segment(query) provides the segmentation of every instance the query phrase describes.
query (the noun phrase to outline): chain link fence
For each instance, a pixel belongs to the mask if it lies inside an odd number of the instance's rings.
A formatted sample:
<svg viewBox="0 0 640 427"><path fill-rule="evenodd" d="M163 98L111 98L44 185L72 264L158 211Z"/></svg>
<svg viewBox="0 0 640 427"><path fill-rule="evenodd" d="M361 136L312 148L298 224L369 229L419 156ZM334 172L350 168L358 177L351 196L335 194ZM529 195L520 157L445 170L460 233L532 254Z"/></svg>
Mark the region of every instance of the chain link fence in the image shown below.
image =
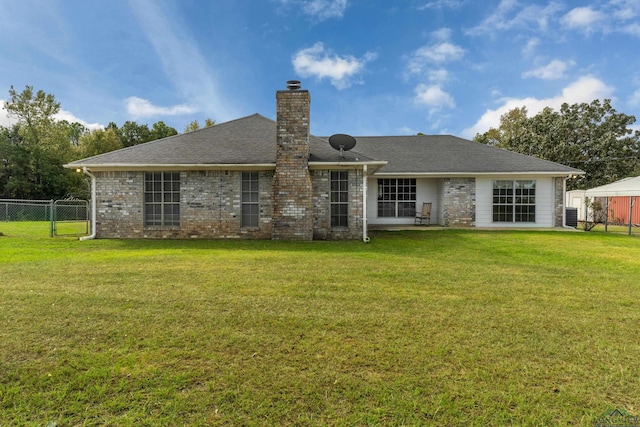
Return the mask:
<svg viewBox="0 0 640 427"><path fill-rule="evenodd" d="M32 200L0 199L0 233L5 236L28 237L80 236L89 234L89 207L87 201L70 198L59 200Z"/></svg>

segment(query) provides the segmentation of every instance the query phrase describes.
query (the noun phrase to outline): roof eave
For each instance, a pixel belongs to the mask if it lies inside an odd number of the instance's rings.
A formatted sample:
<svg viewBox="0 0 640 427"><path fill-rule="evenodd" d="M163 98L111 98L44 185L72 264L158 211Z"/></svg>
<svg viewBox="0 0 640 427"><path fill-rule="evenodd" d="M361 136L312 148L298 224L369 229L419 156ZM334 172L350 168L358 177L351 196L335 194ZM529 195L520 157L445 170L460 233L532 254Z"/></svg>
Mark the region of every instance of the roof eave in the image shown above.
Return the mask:
<svg viewBox="0 0 640 427"><path fill-rule="evenodd" d="M93 171L156 171L160 170L164 171L179 170L229 170L233 169L238 170L264 170L275 169L275 163L236 164L152 164L126 164L122 163L108 164L71 163L62 166L71 169L80 169L84 167Z"/></svg>
<svg viewBox="0 0 640 427"><path fill-rule="evenodd" d="M471 171L459 172L454 171L452 172L380 172L376 173L376 176L405 176L431 178L448 177L464 177L487 176L494 176L498 175L503 176L542 175L547 176L566 177L579 175L583 175L586 173L582 171L509 171L475 172Z"/></svg>

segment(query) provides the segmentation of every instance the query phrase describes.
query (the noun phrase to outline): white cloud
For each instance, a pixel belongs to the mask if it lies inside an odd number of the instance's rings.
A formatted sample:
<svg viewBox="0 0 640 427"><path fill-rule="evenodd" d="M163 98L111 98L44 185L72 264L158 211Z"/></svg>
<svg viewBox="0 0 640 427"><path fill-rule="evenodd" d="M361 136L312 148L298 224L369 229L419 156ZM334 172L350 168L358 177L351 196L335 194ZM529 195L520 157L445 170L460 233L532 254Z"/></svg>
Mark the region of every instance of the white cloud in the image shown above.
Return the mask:
<svg viewBox="0 0 640 427"><path fill-rule="evenodd" d="M450 42L451 30L447 28L442 28L435 31L430 35L436 41L432 44L423 46L412 53L409 57L407 65L407 70L408 74L419 74L427 70L433 65L461 60L466 52L463 48Z"/></svg>
<svg viewBox="0 0 640 427"><path fill-rule="evenodd" d="M104 129L103 125L99 123L89 123L84 120L79 118L72 113L65 110L60 110L55 116L55 120L65 120L70 123L76 122L81 124L85 127L90 130Z"/></svg>
<svg viewBox="0 0 640 427"><path fill-rule="evenodd" d="M145 118L159 116L167 116L189 114L195 113L199 110L196 107L188 105L177 105L169 107L162 107L156 106L147 100L136 97L131 97L126 99L126 108L128 113L135 118Z"/></svg>
<svg viewBox="0 0 640 427"><path fill-rule="evenodd" d="M522 73L522 78L536 78L544 80L554 80L559 79L564 77L566 72L568 68L574 65L573 61L568 61L566 62L558 60L554 60L545 66L541 67Z"/></svg>
<svg viewBox="0 0 640 427"><path fill-rule="evenodd" d="M590 31L593 25L604 19L604 14L598 11L593 10L591 7L577 7L568 12L560 21L572 29L584 29Z"/></svg>
<svg viewBox="0 0 640 427"><path fill-rule="evenodd" d="M525 46L522 50L522 55L525 57L530 57L534 54L540 43L540 39L535 37L528 40Z"/></svg>
<svg viewBox="0 0 640 427"><path fill-rule="evenodd" d="M408 66L410 72L415 73L422 72L425 67L435 63L440 64L440 63L456 61L462 58L465 52L463 48L448 42L444 42L437 44L425 46L418 49L411 55Z"/></svg>
<svg viewBox="0 0 640 427"><path fill-rule="evenodd" d="M539 99L531 97L517 99L515 98L508 98L504 100L502 105L496 109L486 111L474 125L462 131L462 136L468 138L472 138L478 133L483 133L487 131L492 127L497 128L500 123L500 116L515 108L526 107L530 116L535 115L547 107L555 109L559 109L563 103L573 104L576 103L589 103L595 99L600 99L611 98L614 89L595 77L589 76L584 76L564 88L560 94L550 98Z"/></svg>
<svg viewBox="0 0 640 427"><path fill-rule="evenodd" d="M87 128L91 130L100 129L104 129L104 126L98 123L89 123L84 120L79 118L70 112L64 110L60 110L54 117L55 120L65 120L71 123L77 122L81 124ZM19 121L14 118L10 118L7 114L6 110L4 109L5 105L5 101L0 98L0 126L7 127L11 127Z"/></svg>
<svg viewBox="0 0 640 427"><path fill-rule="evenodd" d="M280 3L284 5L290 5L288 4L299 6L303 13L318 21L323 21L332 18L342 18L347 7L348 0L280 0Z"/></svg>
<svg viewBox="0 0 640 427"><path fill-rule="evenodd" d="M455 9L461 7L467 0L432 0L423 5L418 7L417 10L434 9L439 9L448 8Z"/></svg>
<svg viewBox="0 0 640 427"><path fill-rule="evenodd" d="M335 55L329 50L325 49L323 43L319 42L308 48L302 49L293 55L292 62L295 72L302 77L315 77L321 80L328 77L332 85L339 89L343 89L349 87L352 83L352 78L362 72L367 63L375 59L378 55L371 53L367 53L361 58L357 58L351 55L341 56Z"/></svg>
<svg viewBox="0 0 640 427"><path fill-rule="evenodd" d="M216 75L209 66L206 59L200 52L196 44L179 24L180 19L174 19L161 8L161 3L150 0L138 0L128 2L139 24L152 45L162 64L165 73L180 94L201 111L214 115L216 120L223 121L237 117L238 113L233 106L232 99L226 99L218 84Z"/></svg>
<svg viewBox="0 0 640 427"><path fill-rule="evenodd" d="M427 75L430 82L433 82L442 83L448 80L448 71L445 69L439 69L435 70L430 70Z"/></svg>
<svg viewBox="0 0 640 427"><path fill-rule="evenodd" d="M11 126L17 122L16 120L9 117L8 117L7 113L5 109L5 101L1 99L0 100L0 126L6 127L10 127Z"/></svg>
<svg viewBox="0 0 640 427"><path fill-rule="evenodd" d="M621 20L629 20L634 18L640 14L640 0L612 0L609 6L613 11L614 17Z"/></svg>
<svg viewBox="0 0 640 427"><path fill-rule="evenodd" d="M443 91L439 85L433 85L429 86L424 84L419 84L414 91L416 95L413 102L426 105L430 108L432 112L445 108L455 108L455 102L451 95Z"/></svg>
<svg viewBox="0 0 640 427"><path fill-rule="evenodd" d="M630 106L636 107L640 106L640 89L638 89L630 96L627 102Z"/></svg>
<svg viewBox="0 0 640 427"><path fill-rule="evenodd" d="M311 0L303 2L303 9L306 14L316 17L317 19L324 20L331 18L340 18L342 17L347 6L347 0Z"/></svg>
<svg viewBox="0 0 640 427"><path fill-rule="evenodd" d="M640 24L636 23L632 23L634 24L626 25L619 28L621 32L636 36L640 36Z"/></svg>
<svg viewBox="0 0 640 427"><path fill-rule="evenodd" d="M550 22L558 12L562 9L562 5L553 1L545 6L535 5L522 5L516 0L502 0L496 10L478 25L465 32L469 35L493 34L497 31L503 31L516 28L521 29L528 29L534 31L547 31Z"/></svg>

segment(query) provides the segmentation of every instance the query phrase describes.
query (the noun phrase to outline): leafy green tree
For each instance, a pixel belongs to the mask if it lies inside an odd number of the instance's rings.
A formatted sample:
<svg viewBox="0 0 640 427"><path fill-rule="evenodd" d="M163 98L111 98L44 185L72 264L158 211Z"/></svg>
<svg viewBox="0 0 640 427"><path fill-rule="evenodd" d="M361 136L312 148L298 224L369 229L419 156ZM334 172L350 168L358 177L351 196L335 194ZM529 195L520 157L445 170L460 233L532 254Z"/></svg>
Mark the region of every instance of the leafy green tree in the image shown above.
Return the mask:
<svg viewBox="0 0 640 427"><path fill-rule="evenodd" d="M141 125L137 124L136 122L126 121L122 126L119 133L122 143L123 147L128 147L136 145L147 142L151 140L151 132L147 124Z"/></svg>
<svg viewBox="0 0 640 427"><path fill-rule="evenodd" d="M114 128L108 128L104 130L98 129L82 136L80 141L79 149L80 147L79 157L89 157L123 148L121 140L113 129Z"/></svg>
<svg viewBox="0 0 640 427"><path fill-rule="evenodd" d="M17 120L17 124L11 129L5 129L2 133L3 162L11 165L3 169L4 178L1 182L5 185L0 192L8 197L29 198L58 198L67 195L72 184L76 179L72 171L64 169L62 165L73 158L72 140L81 131L80 127L72 125L65 121L57 122L54 117L60 110L60 105L53 96L41 90L36 91L29 85L21 92L16 91L12 85L9 91L10 99L4 105L9 116Z"/></svg>
<svg viewBox="0 0 640 427"><path fill-rule="evenodd" d="M41 90L34 92L33 86L26 86L24 90L19 93L11 86L9 92L10 100L5 103L5 108L9 117L16 119L22 124L21 129L26 139L32 143L39 143L47 136L46 134L54 120L54 116L60 111L60 103L56 102L54 96Z"/></svg>
<svg viewBox="0 0 640 427"><path fill-rule="evenodd" d="M74 146L78 146L81 137L90 131L85 126L78 122L70 123L64 120L59 123L66 129L70 143Z"/></svg>
<svg viewBox="0 0 640 427"><path fill-rule="evenodd" d="M200 126L197 120L194 120L185 127L184 132L185 133L187 133L201 129L200 128Z"/></svg>
<svg viewBox="0 0 640 427"><path fill-rule="evenodd" d="M634 174L640 170L640 133L629 128L635 121L635 117L616 112L609 100L595 100L590 103L563 104L558 112L548 107L536 115L529 118L525 107L514 109L502 116L498 129L493 128L483 134L477 134L474 140L483 143L575 167L585 171L586 175L568 183L569 188L589 188L609 183Z"/></svg>
<svg viewBox="0 0 640 427"><path fill-rule="evenodd" d="M177 135L178 133L176 129L167 125L163 121L159 121L154 123L151 130L150 135L150 140L155 140L165 138L171 136Z"/></svg>
<svg viewBox="0 0 640 427"><path fill-rule="evenodd" d="M187 133L201 129L199 122L196 120L194 120L185 127L184 132L185 133ZM205 122L205 128L215 126L216 123L215 120L206 117Z"/></svg>
<svg viewBox="0 0 640 427"><path fill-rule="evenodd" d="M19 130L19 125L15 125L10 128L0 127L0 198L29 198L32 190L32 183L28 178L30 174L31 168L30 156Z"/></svg>

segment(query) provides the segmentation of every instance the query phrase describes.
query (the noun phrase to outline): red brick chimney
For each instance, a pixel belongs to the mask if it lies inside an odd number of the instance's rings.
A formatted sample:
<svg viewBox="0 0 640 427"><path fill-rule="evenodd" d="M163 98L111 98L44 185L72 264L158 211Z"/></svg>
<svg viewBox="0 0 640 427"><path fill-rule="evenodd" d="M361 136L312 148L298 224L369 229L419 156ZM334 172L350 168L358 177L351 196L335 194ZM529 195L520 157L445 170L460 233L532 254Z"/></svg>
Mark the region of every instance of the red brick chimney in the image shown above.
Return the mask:
<svg viewBox="0 0 640 427"><path fill-rule="evenodd" d="M308 90L300 90L300 81L287 81L287 90L280 90L276 91L277 111L277 141L276 168L273 183L273 211L272 240L313 240L313 218L312 214L313 196L311 178L308 166L309 152L310 96Z"/></svg>

